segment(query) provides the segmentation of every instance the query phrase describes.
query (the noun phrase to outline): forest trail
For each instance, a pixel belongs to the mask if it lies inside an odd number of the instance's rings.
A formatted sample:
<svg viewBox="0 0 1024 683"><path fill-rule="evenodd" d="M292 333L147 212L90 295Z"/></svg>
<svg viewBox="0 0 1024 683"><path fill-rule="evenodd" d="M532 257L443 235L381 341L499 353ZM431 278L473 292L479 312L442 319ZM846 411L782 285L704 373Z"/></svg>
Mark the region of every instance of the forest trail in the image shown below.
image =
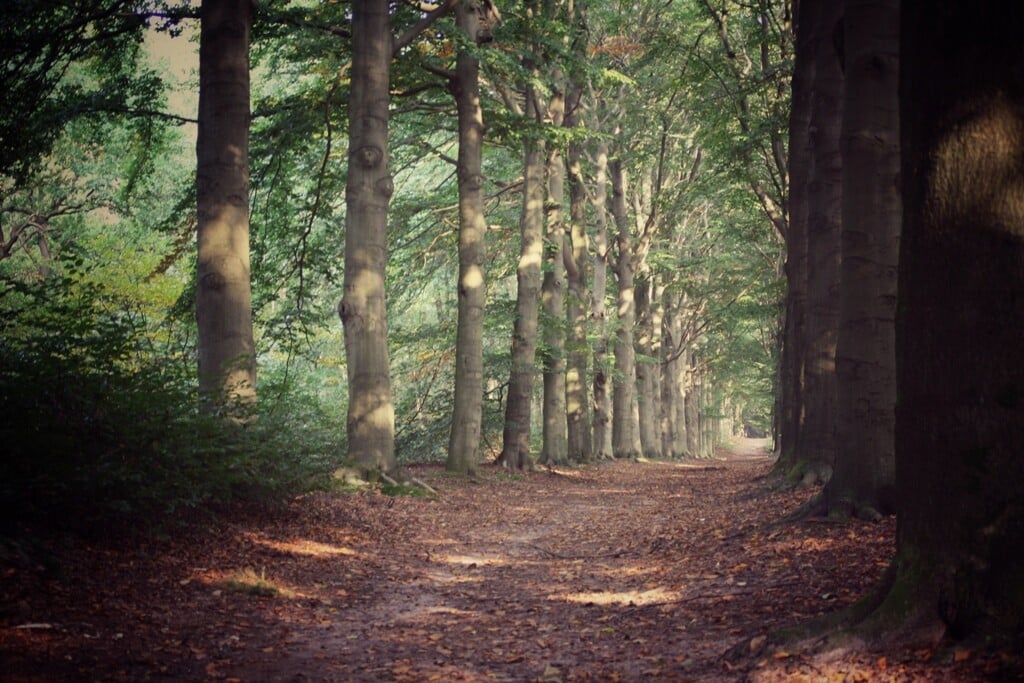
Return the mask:
<svg viewBox="0 0 1024 683"><path fill-rule="evenodd" d="M772 464L762 441L743 440L715 459L679 462L613 462L577 469L543 469L525 476L486 466L474 482L448 476L438 466L416 466L415 473L440 492L440 499L321 493L300 497L284 510L240 510L208 531L124 548L114 544L65 546L58 551L62 567L56 574L4 558L0 614L0 679L8 681L95 680L353 681L774 681L797 675L855 680L910 680L939 673L942 680L980 680L978 660L933 661L919 653L847 656L826 661L764 648L760 635L851 603L879 578L891 552L894 523L808 524L774 528L767 525L810 494L768 492L760 480ZM721 659L729 647L747 641L752 655L737 664Z"/></svg>

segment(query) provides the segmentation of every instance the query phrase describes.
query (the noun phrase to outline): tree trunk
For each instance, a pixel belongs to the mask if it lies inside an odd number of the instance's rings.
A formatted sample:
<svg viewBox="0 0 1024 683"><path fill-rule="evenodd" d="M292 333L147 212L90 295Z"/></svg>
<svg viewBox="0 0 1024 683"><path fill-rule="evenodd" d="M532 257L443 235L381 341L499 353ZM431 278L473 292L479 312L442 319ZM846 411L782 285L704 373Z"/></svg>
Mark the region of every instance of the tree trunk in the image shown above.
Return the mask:
<svg viewBox="0 0 1024 683"><path fill-rule="evenodd" d="M896 448L899 515L896 558L878 593L874 611L856 629L889 639L902 636L915 642L971 636L998 646L1002 637L1019 642L1024 627L1024 515L1019 485L1024 478L1024 279L1024 95L1019 83L1024 60L1024 5L987 0L968 4L951 0L904 0L901 11L900 102L904 218L900 252L899 303L896 316L898 404L896 416Z"/></svg>
<svg viewBox="0 0 1024 683"><path fill-rule="evenodd" d="M200 70L196 185L198 214L196 313L198 332L198 368L200 391L207 406L256 401L256 369L251 306L248 193L249 189L249 39L252 21L252 0L207 0L201 7Z"/></svg>
<svg viewBox="0 0 1024 683"><path fill-rule="evenodd" d="M679 307L682 295L663 287L662 296L664 316L661 362L661 433L663 454L674 459L685 457L685 413L682 409L682 389L683 371L681 357L677 350L682 334L682 326Z"/></svg>
<svg viewBox="0 0 1024 683"><path fill-rule="evenodd" d="M368 474L373 470L391 471L396 468L394 445L395 419L390 383L385 288L385 275L387 260L387 211L393 185L388 163L389 70L392 44L388 3L382 0L354 0L352 6L352 60L349 102L349 164L346 191L346 204L344 293L337 310L344 326L349 395L347 422L348 438L348 460Z"/></svg>
<svg viewBox="0 0 1024 683"><path fill-rule="evenodd" d="M785 271L787 286L782 335L778 391L781 410L777 416L776 452L779 456L775 470L783 475L796 465L804 422L804 388L806 343L807 271L807 240L808 188L811 149L809 140L812 84L815 70L811 50L811 26L803 19L809 10L802 1L797 10L795 64L791 87L791 109L789 133L789 164L788 229L786 235L786 253Z"/></svg>
<svg viewBox="0 0 1024 683"><path fill-rule="evenodd" d="M808 299L806 323L806 358L803 402L804 424L792 477L807 485L826 481L830 478L834 461L836 400L835 355L838 331L842 166L839 145L841 116L842 76L832 37L833 31L841 16L842 4L829 0L801 0L801 12L817 6L815 20L809 25L804 24L805 13L801 18L801 30L810 30L815 70L813 85L809 142L812 150L808 189L807 241L808 245Z"/></svg>
<svg viewBox="0 0 1024 683"><path fill-rule="evenodd" d="M536 352L543 252L543 217L544 183L543 149L540 142L527 138L524 143L524 181L522 211L520 221L521 251L517 272L517 295L511 351L512 364L505 418L502 453L500 459L505 466L517 469L527 469L530 465L530 431L534 378L537 374ZM532 87L527 87L525 108L529 117L538 118L537 101Z"/></svg>
<svg viewBox="0 0 1024 683"><path fill-rule="evenodd" d="M607 141L598 142L595 158L595 190L593 199L596 229L594 235L594 272L591 310L594 332L597 340L594 349L593 416L594 454L597 459L613 458L612 441L611 397L609 390L609 371L606 304L608 260L609 256L607 222L607 180L608 148Z"/></svg>
<svg viewBox="0 0 1024 683"><path fill-rule="evenodd" d="M896 284L901 216L899 189L899 124L897 99L899 12L898 0L846 0L844 20L846 57L843 127L843 184L842 285L840 300L840 331L836 355L838 400L835 471L823 494L825 513L874 519L895 512L895 467L894 444L896 384L895 373L895 334Z"/></svg>
<svg viewBox="0 0 1024 683"><path fill-rule="evenodd" d="M585 462L593 459L587 392L589 345L587 340L589 295L587 285L589 251L586 221L586 190L581 163L583 150L581 142L571 141L567 153L570 208L570 245L566 252L568 295L567 299L568 347L568 363L566 379L566 399L568 430L568 456L573 462ZM581 93L575 84L571 90L571 105L566 113L564 125L568 128L577 127Z"/></svg>
<svg viewBox="0 0 1024 683"><path fill-rule="evenodd" d="M567 242L563 212L565 165L560 149L553 148L548 152L547 169L548 196L545 209L547 224L547 268L543 279L541 301L546 320L543 374L544 396L543 429L543 442L540 462L549 465L568 463L568 447L566 401L566 336L564 327L565 313L566 273L564 252ZM564 94L555 85L549 104L549 114L552 125L562 126L565 107ZM562 79L555 77L556 83Z"/></svg>
<svg viewBox="0 0 1024 683"><path fill-rule="evenodd" d="M660 389L658 381L660 373L660 363L655 362L657 352L654 334L658 334L658 342L660 347L660 314L656 312L658 301L655 291L654 277L648 268L638 280L635 288L638 325L637 330L636 348L639 358L636 365L638 410L639 414L639 432L641 443L641 453L648 458L661 458L661 441L658 427L660 411Z"/></svg>
<svg viewBox="0 0 1024 683"><path fill-rule="evenodd" d="M451 86L457 104L459 135L458 168L459 213L460 217L459 240L458 322L456 344L454 402L446 470L465 474L474 474L479 458L483 402L483 325L486 296L483 265L486 224L484 210L482 165L484 127L479 95L479 63L470 50L460 49L456 59L456 74ZM459 29L474 45L480 28L480 6L475 3L460 2L456 7L456 21Z"/></svg>
<svg viewBox="0 0 1024 683"><path fill-rule="evenodd" d="M618 284L617 310L618 326L614 343L615 371L613 382L612 443L613 456L617 458L630 458L640 456L635 446L638 431L637 418L634 412L634 389L636 381L634 341L633 329L635 324L634 271L631 229L625 198L627 178L620 159L612 159L609 164L613 192L612 201L612 212L617 230L617 257L614 269Z"/></svg>
<svg viewBox="0 0 1024 683"><path fill-rule="evenodd" d="M686 380L684 402L686 447L689 456L697 458L702 457L700 441L699 408L699 386L696 354L692 351L688 351L684 357L688 359L688 370L686 374Z"/></svg>

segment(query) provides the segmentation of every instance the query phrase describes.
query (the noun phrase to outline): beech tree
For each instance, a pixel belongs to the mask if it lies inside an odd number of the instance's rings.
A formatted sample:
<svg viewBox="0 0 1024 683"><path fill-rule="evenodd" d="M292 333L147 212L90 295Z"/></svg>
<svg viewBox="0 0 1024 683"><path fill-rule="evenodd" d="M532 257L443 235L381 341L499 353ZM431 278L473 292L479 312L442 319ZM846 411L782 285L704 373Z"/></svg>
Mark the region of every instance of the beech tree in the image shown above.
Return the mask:
<svg viewBox="0 0 1024 683"><path fill-rule="evenodd" d="M616 256L612 269L616 276L617 286L617 306L618 326L614 342L615 372L612 395L612 451L615 458L635 457L639 455L638 416L634 410L636 368L634 341L635 308L634 277L635 270L631 219L628 214L626 202L628 187L628 177L621 158L616 158L609 160L609 172L612 188L611 211L616 228Z"/></svg>
<svg viewBox="0 0 1024 683"><path fill-rule="evenodd" d="M847 624L863 635L936 642L944 636L1020 639L1024 625L1024 510L1020 502L1020 483L1024 475L1024 343L1024 267L1024 94L1019 83L1024 60L1024 6L986 0L968 5L952 0L903 0L900 17L900 97L903 221L900 249L899 300L896 316L898 406L896 412L896 477L899 499L897 550L892 565L874 594L847 614Z"/></svg>
<svg viewBox="0 0 1024 683"><path fill-rule="evenodd" d="M248 151L249 123L249 39L253 10L251 0L209 0L202 5L200 44L200 79L196 185L198 225L197 238L198 249L196 299L196 316L198 327L198 362L201 393L214 403L224 400L254 401L256 393L256 368L252 318L249 243L249 174Z"/></svg>
<svg viewBox="0 0 1024 683"><path fill-rule="evenodd" d="M484 212L482 163L484 128L479 89L479 62L473 53L482 31L492 21L486 14L494 11L489 2L463 0L456 8L457 24L466 44L458 50L455 73L449 84L457 102L459 125L458 179L459 195L459 244L458 319L454 400L447 464L448 470L469 474L474 473L479 456L483 393L483 325L486 294L483 267L486 224Z"/></svg>
<svg viewBox="0 0 1024 683"><path fill-rule="evenodd" d="M541 291L541 304L547 323L543 328L544 347L542 357L544 397L543 402L543 441L539 462L546 464L565 464L568 460L568 444L566 398L566 362L565 305L566 283L565 253L567 240L563 204L564 200L565 164L562 150L556 145L550 145L546 162L547 194L545 209L546 224L545 265ZM552 75L552 91L548 104L548 119L553 126L562 126L565 110L565 82L560 69L555 69Z"/></svg>
<svg viewBox="0 0 1024 683"><path fill-rule="evenodd" d="M843 115L842 253L839 330L836 355L837 391L836 448L834 472L823 493L818 511L839 516L854 515L871 520L895 512L894 410L896 401L895 346L896 279L901 215L899 191L899 119L897 94L899 13L898 1L846 0L843 20L845 60Z"/></svg>
<svg viewBox="0 0 1024 683"><path fill-rule="evenodd" d="M389 87L392 44L389 3L383 0L354 0L352 8L352 73L349 100L349 163L346 195L344 295L338 305L338 313L344 326L349 395L347 421L348 459L367 474L374 470L390 471L395 469L395 414L391 391L386 310L385 273L387 262L387 227L388 205L394 188L388 161Z"/></svg>
<svg viewBox="0 0 1024 683"><path fill-rule="evenodd" d="M613 458L612 439L612 393L609 386L611 369L608 357L607 314L606 299L610 253L608 232L607 172L609 157L607 140L598 140L595 156L593 207L595 215L593 262L593 285L591 295L591 318L593 322L593 330L597 340L593 352L594 357L593 388L593 451L597 459Z"/></svg>
<svg viewBox="0 0 1024 683"><path fill-rule="evenodd" d="M793 351L800 354L787 369L801 372L799 392L791 397L800 401L792 410L799 411L798 432L791 450L784 448L776 465L776 469L803 485L826 482L831 476L835 454L836 379L835 374L835 353L838 331L838 294L839 290L842 166L839 143L841 119L842 75L833 37L841 16L841 3L812 0L804 0L799 4L798 37L798 69L802 50L811 62L800 73L799 88L807 88L808 108L807 129L793 131L797 137L790 142L797 155L804 154L794 171L799 174L794 178L795 196L806 205L790 204L794 222L800 221L790 239L791 243L803 233L806 237L806 301L801 318L800 312L786 311L794 317L793 324L801 323L802 340ZM795 277L803 277L804 252L801 244L786 265ZM804 290L799 285L790 302L795 306L801 299Z"/></svg>
<svg viewBox="0 0 1024 683"><path fill-rule="evenodd" d="M531 414L535 378L537 374L537 350L544 250L545 145L539 130L544 119L541 102L536 89L539 82L539 66L531 51L523 55L522 106L512 93L504 97L506 106L522 121L526 130L522 136L522 196L519 223L520 246L516 272L516 297L514 308L510 355L511 364L502 440L502 450L499 461L507 467L521 470L530 467ZM528 23L532 24L541 9L538 2L524 4L523 12Z"/></svg>

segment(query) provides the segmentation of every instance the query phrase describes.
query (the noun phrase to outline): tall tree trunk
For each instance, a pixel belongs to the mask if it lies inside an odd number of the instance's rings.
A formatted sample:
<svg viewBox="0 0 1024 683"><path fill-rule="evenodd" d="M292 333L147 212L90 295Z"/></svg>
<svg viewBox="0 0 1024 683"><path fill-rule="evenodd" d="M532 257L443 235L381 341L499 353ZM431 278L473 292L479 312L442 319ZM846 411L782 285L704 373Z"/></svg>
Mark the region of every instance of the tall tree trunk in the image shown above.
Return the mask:
<svg viewBox="0 0 1024 683"><path fill-rule="evenodd" d="M587 285L589 250L586 221L586 208L587 196L581 161L583 153L582 143L575 140L569 143L567 155L569 188L570 244L566 251L567 281L568 364L566 378L566 397L569 459L576 462L585 462L593 459L587 388L589 349L587 337L589 297ZM575 83L570 90L570 103L565 116L565 128L575 128L578 124L578 111L581 105L582 92Z"/></svg>
<svg viewBox="0 0 1024 683"><path fill-rule="evenodd" d="M618 284L617 310L618 326L614 343L615 371L613 382L612 443L613 455L617 458L627 458L640 456L635 446L638 435L637 417L634 411L634 389L636 381L634 339L633 329L635 324L634 271L631 227L626 204L626 174L620 159L610 160L609 169L612 185L612 212L616 227L617 257L614 269Z"/></svg>
<svg viewBox="0 0 1024 683"><path fill-rule="evenodd" d="M394 444L395 417L390 384L385 285L387 257L387 213L393 185L388 162L389 73L392 43L388 2L381 0L352 0L352 60L349 105L349 163L346 191L346 204L344 293L337 310L344 326L349 395L347 422L348 440L348 459L366 473L376 470L391 471L396 468Z"/></svg>
<svg viewBox="0 0 1024 683"><path fill-rule="evenodd" d="M687 442L687 426L685 391L688 368L682 316L688 298L684 293L667 294L666 298L671 300L666 306L670 316L670 324L666 329L671 332L671 343L664 344L671 352L667 373L671 378L673 398L671 406L672 410L671 419L673 424L671 453L674 458L692 457L693 453L689 449Z"/></svg>
<svg viewBox="0 0 1024 683"><path fill-rule="evenodd" d="M543 429L543 442L540 462L546 464L564 464L568 462L568 446L566 400L566 336L564 326L565 315L566 273L564 252L567 242L563 211L565 166L562 152L554 147L548 151L547 170L548 195L546 204L547 236L546 253L548 266L543 278L541 300L546 320L544 335L545 343L543 374L544 396ZM562 126L565 108L564 94L555 85L549 104L549 115L551 123L556 126ZM556 83L562 79L556 76Z"/></svg>
<svg viewBox="0 0 1024 683"><path fill-rule="evenodd" d="M634 290L636 292L637 326L636 350L639 357L636 367L639 422L639 434L641 442L641 453L648 458L661 458L661 439L658 427L660 411L660 389L658 381L660 373L660 363L655 362L657 355L655 337L657 333L660 347L660 315L656 310L659 302L655 292L655 281L650 269L645 269L637 280Z"/></svg>
<svg viewBox="0 0 1024 683"><path fill-rule="evenodd" d="M460 49L456 59L456 74L451 86L457 105L459 127L458 180L460 224L459 242L458 320L456 345L454 403L447 461L447 470L466 474L474 474L479 458L483 401L483 324L486 295L483 266L486 225L484 210L482 162L484 127L479 95L479 63L470 50ZM456 25L470 41L475 43L480 27L480 6L476 3L460 2L456 8Z"/></svg>
<svg viewBox="0 0 1024 683"><path fill-rule="evenodd" d="M684 402L685 418L686 448L691 457L702 457L700 442L700 426L699 384L696 352L690 351L685 354L687 361L688 369L686 377Z"/></svg>
<svg viewBox="0 0 1024 683"><path fill-rule="evenodd" d="M536 352L538 333L538 315L542 274L544 207L544 158L542 142L527 138L524 143L524 177L523 200L520 221L521 249L517 272L517 296L511 348L512 362L500 460L505 466L517 469L527 469L530 465L531 414L534 380L537 373ZM525 108L528 116L539 121L538 103L532 86L527 86Z"/></svg>
<svg viewBox="0 0 1024 683"><path fill-rule="evenodd" d="M807 222L808 262L808 301L806 323L807 345L803 404L805 419L794 471L790 475L805 485L827 481L831 476L835 452L836 379L835 374L835 353L838 331L842 166L839 144L842 92L842 75L832 36L841 16L842 4L829 0L801 0L802 11L819 5L813 24L800 26L813 32L812 42L815 67L809 140L813 151L808 189L809 197Z"/></svg>
<svg viewBox="0 0 1024 683"><path fill-rule="evenodd" d="M901 12L900 95L903 212L897 317L897 376L896 449L899 514L896 558L876 594L875 609L855 628L921 641L978 636L977 642L1018 643L1024 628L1024 514L1019 486L1024 479L1024 280L1024 100L1020 77L1024 61L1024 5L984 0L968 4L951 0L903 0Z"/></svg>
<svg viewBox="0 0 1024 683"><path fill-rule="evenodd" d="M895 512L895 346L896 280L902 207L899 194L899 119L897 89L898 72L899 0L847 0L845 4L845 85L843 127L843 184L842 285L840 300L840 327L836 358L838 406L835 471L823 494L827 513L872 519Z"/></svg>
<svg viewBox="0 0 1024 683"><path fill-rule="evenodd" d="M673 458L685 457L685 414L679 409L682 402L682 376L680 356L675 350L682 334L682 325L677 307L681 295L672 292L666 287L662 287L661 297L664 319L662 329L661 356L659 366L661 373L661 405L660 428L663 455Z"/></svg>
<svg viewBox="0 0 1024 683"><path fill-rule="evenodd" d="M594 235L594 272L591 311L594 333L597 339L594 350L593 413L594 454L597 459L613 458L612 437L611 397L609 390L609 371L606 303L609 250L607 223L607 180L608 148L607 141L598 141L595 157L595 190L593 199L596 229Z"/></svg>
<svg viewBox="0 0 1024 683"><path fill-rule="evenodd" d="M808 246L807 242L808 190L811 151L810 142L811 89L815 72L815 63L812 53L813 17L809 14L818 0L807 0L796 7L794 27L796 34L795 66L791 86L792 104L789 131L789 187L785 272L787 283L779 371L780 413L777 417L776 451L779 456L775 470L782 474L792 470L797 461L804 424L804 381L805 377Z"/></svg>
<svg viewBox="0 0 1024 683"><path fill-rule="evenodd" d="M200 70L196 184L198 216L196 314L198 330L198 370L201 394L209 406L220 405L223 401L249 403L256 399L256 369L251 306L249 235L249 173L248 150L250 112L249 39L252 22L252 0L207 0L201 7Z"/></svg>

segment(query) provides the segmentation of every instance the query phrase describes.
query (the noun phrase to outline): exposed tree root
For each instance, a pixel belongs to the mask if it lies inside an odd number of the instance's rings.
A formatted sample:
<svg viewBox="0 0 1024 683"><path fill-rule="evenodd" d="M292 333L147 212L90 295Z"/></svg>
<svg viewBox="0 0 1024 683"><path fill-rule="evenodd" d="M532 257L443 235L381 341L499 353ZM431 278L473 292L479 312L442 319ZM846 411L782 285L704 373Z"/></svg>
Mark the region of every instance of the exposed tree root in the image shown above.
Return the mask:
<svg viewBox="0 0 1024 683"><path fill-rule="evenodd" d="M853 519L874 522L880 521L885 516L878 509L873 502L865 501L857 501L847 498L836 498L827 485L823 490L808 500L798 508L781 519L782 523L790 523L803 521L813 518L825 518L837 522L847 522Z"/></svg>
<svg viewBox="0 0 1024 683"><path fill-rule="evenodd" d="M403 482L400 482L390 476L386 473L380 471L379 476L381 480L393 486L399 486L403 484L412 484L422 489L428 493L436 497L440 497L436 490L418 478L408 475L403 476Z"/></svg>
<svg viewBox="0 0 1024 683"><path fill-rule="evenodd" d="M826 661L856 653L902 650L910 652L927 651L929 657L952 658L954 649L963 652L980 651L1003 652L1004 665L1010 668L1019 667L1019 658L1008 653L1020 652L1020 643L996 642L977 632L967 641L956 640L952 627L942 616L940 592L933 577L920 577L907 570L899 571L899 562L895 561L872 591L860 601L838 612L815 619L795 627L745 638L721 655L719 662L729 662L730 668L752 662L770 653L786 652L786 656L799 655L806 661Z"/></svg>

